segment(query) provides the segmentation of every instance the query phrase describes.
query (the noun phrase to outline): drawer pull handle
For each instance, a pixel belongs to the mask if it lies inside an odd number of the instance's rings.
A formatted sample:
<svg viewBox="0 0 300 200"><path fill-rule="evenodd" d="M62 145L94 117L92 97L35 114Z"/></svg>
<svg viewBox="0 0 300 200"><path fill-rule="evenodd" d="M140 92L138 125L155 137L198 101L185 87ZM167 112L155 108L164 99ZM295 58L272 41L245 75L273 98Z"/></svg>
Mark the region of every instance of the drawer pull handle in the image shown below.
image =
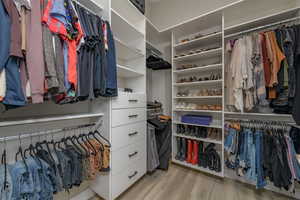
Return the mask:
<svg viewBox="0 0 300 200"><path fill-rule="evenodd" d="M137 113L136 115L130 115L127 117L132 118L137 118L138 117Z"/></svg>
<svg viewBox="0 0 300 200"><path fill-rule="evenodd" d="M128 155L129 157L130 158L138 154L138 152L137 151L133 153Z"/></svg>
<svg viewBox="0 0 300 200"><path fill-rule="evenodd" d="M128 136L133 136L138 134L137 130L136 132L130 133L129 132Z"/></svg>
<svg viewBox="0 0 300 200"><path fill-rule="evenodd" d="M138 102L138 100L136 99L130 99L128 100L131 104L131 102L134 103Z"/></svg>
<svg viewBox="0 0 300 200"><path fill-rule="evenodd" d="M127 177L130 179L131 179L139 173L136 171L131 175Z"/></svg>

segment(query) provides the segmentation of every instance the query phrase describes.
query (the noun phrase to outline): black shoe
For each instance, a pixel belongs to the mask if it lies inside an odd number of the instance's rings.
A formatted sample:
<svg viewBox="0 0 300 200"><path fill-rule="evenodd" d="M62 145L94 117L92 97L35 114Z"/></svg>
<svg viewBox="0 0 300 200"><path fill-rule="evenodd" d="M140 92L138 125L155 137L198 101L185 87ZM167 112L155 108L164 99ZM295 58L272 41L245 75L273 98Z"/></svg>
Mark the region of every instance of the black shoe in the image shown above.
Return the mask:
<svg viewBox="0 0 300 200"><path fill-rule="evenodd" d="M181 161L185 161L186 160L187 148L187 140L184 138L183 137L181 143L182 145L180 155L181 155L179 160Z"/></svg>
<svg viewBox="0 0 300 200"><path fill-rule="evenodd" d="M180 160L181 156L182 158L181 152L182 154L182 138L178 137L176 137L177 143L177 153L175 157L176 160Z"/></svg>

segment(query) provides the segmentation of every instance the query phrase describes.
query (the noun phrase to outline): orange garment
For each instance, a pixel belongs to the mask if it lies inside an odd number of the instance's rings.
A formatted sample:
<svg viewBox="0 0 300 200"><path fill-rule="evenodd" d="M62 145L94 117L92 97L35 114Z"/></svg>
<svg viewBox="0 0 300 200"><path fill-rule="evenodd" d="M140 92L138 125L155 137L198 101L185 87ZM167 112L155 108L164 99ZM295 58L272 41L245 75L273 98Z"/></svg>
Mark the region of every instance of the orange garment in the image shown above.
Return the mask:
<svg viewBox="0 0 300 200"><path fill-rule="evenodd" d="M269 86L272 87L278 84L278 73L280 70L281 66L281 62L286 58L282 51L280 49L277 42L275 33L274 31L270 31L264 34L266 34L266 39L270 41L267 42L268 50L268 56L271 60L271 77L270 81ZM269 51L272 50L272 53Z"/></svg>

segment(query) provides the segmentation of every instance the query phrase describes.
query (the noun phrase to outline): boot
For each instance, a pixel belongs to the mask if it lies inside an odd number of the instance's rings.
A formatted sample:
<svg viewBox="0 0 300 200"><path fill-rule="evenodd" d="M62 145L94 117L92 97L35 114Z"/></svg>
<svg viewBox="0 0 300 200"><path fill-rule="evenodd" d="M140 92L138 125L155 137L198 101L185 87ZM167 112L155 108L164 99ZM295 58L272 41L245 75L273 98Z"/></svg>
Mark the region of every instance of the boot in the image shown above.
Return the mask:
<svg viewBox="0 0 300 200"><path fill-rule="evenodd" d="M202 166L203 162L203 151L204 149L203 142L199 142L198 147L198 166Z"/></svg>
<svg viewBox="0 0 300 200"><path fill-rule="evenodd" d="M192 163L193 148L193 145L192 140L188 140L187 145L187 155L186 162L191 163Z"/></svg>
<svg viewBox="0 0 300 200"><path fill-rule="evenodd" d="M187 140L185 138L181 138L181 151L179 160L181 161L185 161L186 160L187 148Z"/></svg>
<svg viewBox="0 0 300 200"><path fill-rule="evenodd" d="M193 150L192 163L193 165L197 165L198 163L198 150L199 152L198 147L198 142L197 141L193 141Z"/></svg>
<svg viewBox="0 0 300 200"><path fill-rule="evenodd" d="M176 137L177 143L177 153L175 157L176 160L180 160L181 156L182 158L181 152L182 154L182 138Z"/></svg>

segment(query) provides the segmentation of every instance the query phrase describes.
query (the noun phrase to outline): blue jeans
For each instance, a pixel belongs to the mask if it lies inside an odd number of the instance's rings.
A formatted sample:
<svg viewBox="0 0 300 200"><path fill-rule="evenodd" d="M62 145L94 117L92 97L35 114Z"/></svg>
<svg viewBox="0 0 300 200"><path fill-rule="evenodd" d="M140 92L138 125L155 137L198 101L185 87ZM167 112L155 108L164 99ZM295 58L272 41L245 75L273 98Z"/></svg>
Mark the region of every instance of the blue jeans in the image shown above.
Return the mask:
<svg viewBox="0 0 300 200"><path fill-rule="evenodd" d="M13 185L12 184L12 178L9 171L11 166L9 165L7 165L6 174L6 180L5 179L5 167L4 165L0 165L0 200L10 200L12 197L12 189ZM6 182L6 184L5 185L5 180Z"/></svg>
<svg viewBox="0 0 300 200"><path fill-rule="evenodd" d="M230 153L234 153L235 152L235 148L236 142L235 144L236 135L237 131L234 129L230 128L228 134L224 143L224 147L226 151Z"/></svg>
<svg viewBox="0 0 300 200"><path fill-rule="evenodd" d="M264 187L268 184L267 183L264 178L263 171L262 163L263 159L263 147L262 149L263 141L263 134L265 134L261 131L256 131L255 136L255 140L256 154L256 163L257 181L256 188L259 189Z"/></svg>
<svg viewBox="0 0 300 200"><path fill-rule="evenodd" d="M10 171L12 179L13 185L12 196L11 200L26 200L31 199L34 193L34 187L33 178L31 174L28 170L27 172L23 161L19 161L12 165L12 166Z"/></svg>
<svg viewBox="0 0 300 200"><path fill-rule="evenodd" d="M246 142L247 147L246 160L246 166L248 166L249 167L246 173L246 177L248 180L255 181L257 180L256 167L256 149L254 141L254 133L250 130L246 130L247 144Z"/></svg>
<svg viewBox="0 0 300 200"><path fill-rule="evenodd" d="M288 141L290 144L291 150L291 154L293 166L295 171L296 178L299 182L300 180L300 165L296 157L296 153L294 145L290 137L288 137Z"/></svg>

